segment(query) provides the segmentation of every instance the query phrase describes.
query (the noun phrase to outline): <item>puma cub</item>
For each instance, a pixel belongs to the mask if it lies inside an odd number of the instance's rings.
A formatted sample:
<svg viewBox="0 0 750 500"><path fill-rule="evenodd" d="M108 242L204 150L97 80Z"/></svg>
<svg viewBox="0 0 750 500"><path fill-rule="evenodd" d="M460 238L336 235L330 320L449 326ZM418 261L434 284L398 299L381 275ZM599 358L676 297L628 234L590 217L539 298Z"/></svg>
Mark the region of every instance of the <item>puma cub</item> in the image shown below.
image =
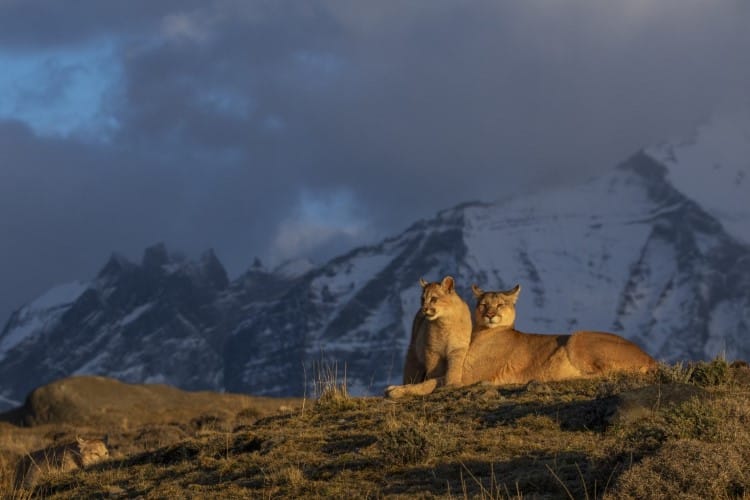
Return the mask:
<svg viewBox="0 0 750 500"><path fill-rule="evenodd" d="M470 343L472 330L471 315L468 306L455 291L454 279L447 275L441 282L429 283L420 278L420 284L422 288L421 305L413 321L412 334L405 363L403 380L405 384L419 383L427 379L445 377L445 385L456 385L461 383L464 358Z"/></svg>
<svg viewBox="0 0 750 500"><path fill-rule="evenodd" d="M20 460L16 470L16 487L32 488L41 476L56 472L67 472L85 467L102 461L109 457L108 441L105 435L105 439L86 439L77 437L75 442L47 448L33 452Z"/></svg>

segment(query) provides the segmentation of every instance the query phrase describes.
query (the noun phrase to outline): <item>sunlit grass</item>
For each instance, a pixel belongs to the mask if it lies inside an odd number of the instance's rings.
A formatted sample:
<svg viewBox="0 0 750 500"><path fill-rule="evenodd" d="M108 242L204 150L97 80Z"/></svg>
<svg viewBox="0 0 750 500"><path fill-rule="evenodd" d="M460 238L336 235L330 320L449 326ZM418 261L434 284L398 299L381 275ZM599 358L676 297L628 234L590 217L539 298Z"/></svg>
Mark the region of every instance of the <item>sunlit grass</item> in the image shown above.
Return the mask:
<svg viewBox="0 0 750 500"><path fill-rule="evenodd" d="M217 498L383 497L506 498L548 497L557 498L644 498L655 492L665 497L735 498L750 495L750 425L750 376L747 368L720 360L703 363L664 365L651 376L613 376L600 379L506 387L478 386L441 390L429 396L393 401L378 397L354 398L347 392L345 372L331 365L321 366L316 375L316 393L307 410L280 408L273 412L243 408L234 418L209 416L199 412L174 423L127 429L88 429L110 434L114 459L85 470L43 478L36 491L48 498L95 497L166 497L211 496ZM13 489L7 477L19 452L0 452L0 483L6 498L28 498L29 492ZM41 429L8 428L30 444L55 439L54 425Z"/></svg>

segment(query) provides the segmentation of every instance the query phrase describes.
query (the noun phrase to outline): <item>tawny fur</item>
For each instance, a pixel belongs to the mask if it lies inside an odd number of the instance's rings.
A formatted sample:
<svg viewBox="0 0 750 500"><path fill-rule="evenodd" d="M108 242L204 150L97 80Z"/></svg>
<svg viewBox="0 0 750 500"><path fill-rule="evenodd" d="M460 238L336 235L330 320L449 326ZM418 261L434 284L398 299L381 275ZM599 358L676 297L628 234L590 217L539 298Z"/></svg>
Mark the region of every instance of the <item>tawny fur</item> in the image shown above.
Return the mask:
<svg viewBox="0 0 750 500"><path fill-rule="evenodd" d="M521 287L517 284L513 289L506 291L486 292L474 284L472 288L473 293L477 301L474 311L474 333L489 328L514 328L516 315L515 306Z"/></svg>
<svg viewBox="0 0 750 500"><path fill-rule="evenodd" d="M89 466L99 462L109 457L109 450L107 446L107 440L95 439L90 440L78 437L75 442L39 450L29 454L19 461L16 470L16 487L21 488L32 488L42 475L58 472L67 472Z"/></svg>
<svg viewBox="0 0 750 500"><path fill-rule="evenodd" d="M461 385L468 385L479 382L487 382L498 385L527 383L533 380L542 382L581 378L591 378L615 372L636 372L643 373L656 369L657 362L634 343L612 333L581 331L568 335L530 334L517 331L511 326L483 327L475 326L473 339L466 354L462 372ZM393 398L409 395L426 395L445 383L440 379L429 379L419 384L392 386L386 389L386 395ZM479 306L484 295L476 292Z"/></svg>
<svg viewBox="0 0 750 500"><path fill-rule="evenodd" d="M421 306L414 319L410 344L407 353L403 376L404 384L418 383L427 379L444 378L443 383L447 385L457 385L461 383L463 362L471 339L471 314L468 306L455 291L453 278L447 275L440 283L430 283L420 280L422 288Z"/></svg>

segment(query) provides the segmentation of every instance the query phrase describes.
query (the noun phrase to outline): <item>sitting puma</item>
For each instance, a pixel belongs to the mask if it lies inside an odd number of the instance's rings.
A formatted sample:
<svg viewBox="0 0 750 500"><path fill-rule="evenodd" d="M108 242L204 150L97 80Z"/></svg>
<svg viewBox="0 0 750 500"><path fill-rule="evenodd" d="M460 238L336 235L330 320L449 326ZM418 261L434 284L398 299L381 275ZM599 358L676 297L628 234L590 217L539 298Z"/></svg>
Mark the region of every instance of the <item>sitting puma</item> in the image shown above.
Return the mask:
<svg viewBox="0 0 750 500"><path fill-rule="evenodd" d="M16 487L32 488L42 474L48 474L56 471L65 472L85 467L100 462L110 456L106 436L104 440L96 439L86 439L77 437L75 442L39 450L29 454L19 461L16 471Z"/></svg>
<svg viewBox="0 0 750 500"><path fill-rule="evenodd" d="M418 383L428 379L443 377L445 385L456 385L462 382L461 374L465 355L471 339L471 316L468 306L455 291L453 278L447 275L440 283L428 283L420 278L422 289L421 306L414 319L410 344L407 353L403 376L404 384Z"/></svg>
<svg viewBox="0 0 750 500"><path fill-rule="evenodd" d="M467 385L483 381L498 385L527 383L533 380L546 381L594 377L613 372L647 372L656 368L656 361L633 343L619 336L610 333L583 331L576 332L571 335L551 335L522 333L514 329L515 313L515 303L520 287L504 292L485 292L474 285L473 290L478 302L474 315L477 320L471 344L465 356L461 384ZM386 392L387 397L397 398L407 395L422 395L431 393L436 387L445 384L439 379L431 379L419 384L387 387Z"/></svg>

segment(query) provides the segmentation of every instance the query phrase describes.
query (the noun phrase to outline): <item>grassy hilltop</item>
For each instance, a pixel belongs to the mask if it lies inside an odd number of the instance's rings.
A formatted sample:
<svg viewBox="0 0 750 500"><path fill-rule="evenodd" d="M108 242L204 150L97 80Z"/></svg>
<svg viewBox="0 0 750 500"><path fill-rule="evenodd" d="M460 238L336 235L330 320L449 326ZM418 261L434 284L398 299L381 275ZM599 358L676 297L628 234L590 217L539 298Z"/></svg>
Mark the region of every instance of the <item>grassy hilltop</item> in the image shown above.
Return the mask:
<svg viewBox="0 0 750 500"><path fill-rule="evenodd" d="M662 366L656 375L611 377L604 379L506 387L478 386L441 390L427 397L392 401L377 397L352 398L332 375L321 381L318 398L280 400L223 394L187 393L163 386L134 386L96 377L66 379L34 393L24 409L3 416L0 422L0 488L5 498L276 498L309 497L369 498L387 497L416 498L750 498L750 369L717 360L693 365ZM48 476L31 492L14 489L11 477L18 456L46 445L73 440L77 434L94 437L108 433L114 458L85 470Z"/></svg>

